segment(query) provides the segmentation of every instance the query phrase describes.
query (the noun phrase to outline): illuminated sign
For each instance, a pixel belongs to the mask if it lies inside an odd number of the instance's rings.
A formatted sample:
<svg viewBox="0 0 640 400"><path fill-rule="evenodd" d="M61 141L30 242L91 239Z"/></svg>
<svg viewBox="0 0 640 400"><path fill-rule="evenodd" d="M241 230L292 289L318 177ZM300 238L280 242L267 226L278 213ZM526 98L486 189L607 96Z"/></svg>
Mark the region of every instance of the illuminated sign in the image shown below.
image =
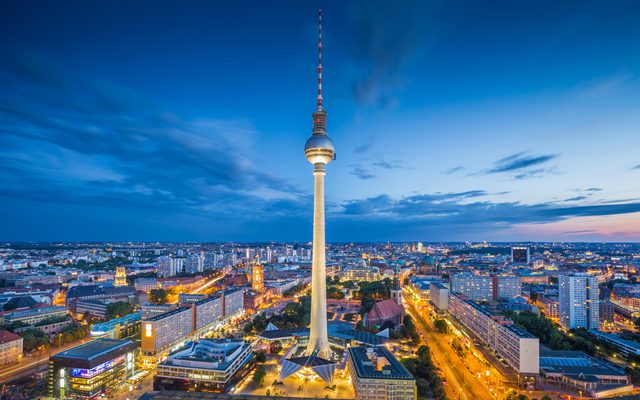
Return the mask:
<svg viewBox="0 0 640 400"><path fill-rule="evenodd" d="M121 355L112 360L108 361L93 368L89 369L73 368L71 371L71 376L89 379L94 377L122 363L126 360L126 355Z"/></svg>

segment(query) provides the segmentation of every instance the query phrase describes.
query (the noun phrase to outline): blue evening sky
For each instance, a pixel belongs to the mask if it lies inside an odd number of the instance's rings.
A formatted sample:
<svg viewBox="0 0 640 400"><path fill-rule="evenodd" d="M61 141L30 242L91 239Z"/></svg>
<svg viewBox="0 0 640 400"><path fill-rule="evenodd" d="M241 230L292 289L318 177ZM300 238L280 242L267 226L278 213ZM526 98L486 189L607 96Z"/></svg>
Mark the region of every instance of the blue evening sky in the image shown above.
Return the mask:
<svg viewBox="0 0 640 400"><path fill-rule="evenodd" d="M636 1L227 1L49 1L9 0L0 2L0 240L311 240L313 172L301 150L310 132L316 85L316 9L324 8L324 94L329 130L337 149L337 159L327 168L327 241L571 240L640 241L640 4Z"/></svg>

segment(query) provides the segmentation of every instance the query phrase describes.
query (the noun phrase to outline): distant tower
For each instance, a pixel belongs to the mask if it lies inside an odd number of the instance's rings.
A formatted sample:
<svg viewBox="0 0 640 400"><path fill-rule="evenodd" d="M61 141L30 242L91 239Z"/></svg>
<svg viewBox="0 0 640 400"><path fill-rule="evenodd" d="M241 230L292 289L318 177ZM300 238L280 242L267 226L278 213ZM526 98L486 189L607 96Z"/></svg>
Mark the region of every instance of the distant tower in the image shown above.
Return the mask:
<svg viewBox="0 0 640 400"><path fill-rule="evenodd" d="M318 12L318 84L317 107L313 115L313 129L311 137L306 142L304 149L307 160L314 165L314 210L313 233L312 276L311 315L310 335L307 350L307 355L315 354L323 358L329 358L330 352L327 329L326 292L326 276L324 187L325 166L335 159L335 148L326 131L326 111L323 106L322 87L322 30L321 26L322 10Z"/></svg>
<svg viewBox="0 0 640 400"><path fill-rule="evenodd" d="M127 286L126 272L126 268L123 266L118 266L117 268L116 266L115 279L114 286Z"/></svg>
<svg viewBox="0 0 640 400"><path fill-rule="evenodd" d="M252 289L257 292L262 292L264 288L264 266L257 264L252 266Z"/></svg>
<svg viewBox="0 0 640 400"><path fill-rule="evenodd" d="M402 292L399 274L399 268L397 263L396 265L394 277L394 281L392 286L390 290L390 295L392 300L393 299L398 305L402 305L403 301L402 300Z"/></svg>

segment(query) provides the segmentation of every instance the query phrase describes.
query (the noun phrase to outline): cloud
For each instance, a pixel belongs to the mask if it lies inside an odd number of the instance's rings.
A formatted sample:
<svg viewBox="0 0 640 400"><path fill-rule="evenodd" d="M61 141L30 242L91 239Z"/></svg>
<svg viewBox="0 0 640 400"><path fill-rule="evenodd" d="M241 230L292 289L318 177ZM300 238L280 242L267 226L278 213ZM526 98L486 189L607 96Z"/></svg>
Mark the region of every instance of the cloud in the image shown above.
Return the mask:
<svg viewBox="0 0 640 400"><path fill-rule="evenodd" d="M562 201L567 202L579 201L584 200L588 198L587 196L577 196L569 198L568 198Z"/></svg>
<svg viewBox="0 0 640 400"><path fill-rule="evenodd" d="M298 205L306 199L301 191L255 165L252 144L261 133L249 122L239 119L196 118L184 119L128 89L111 82L100 82L75 76L44 57L29 56L4 60L0 69L0 85L7 88L0 93L0 166L5 172L0 177L0 196L57 204L80 204L114 208L133 207L216 217L223 216L241 219L265 209L274 215L304 211Z"/></svg>
<svg viewBox="0 0 640 400"><path fill-rule="evenodd" d="M602 188L592 187L588 188L584 191L593 193L595 192L599 192L603 190Z"/></svg>
<svg viewBox="0 0 640 400"><path fill-rule="evenodd" d="M383 160L372 163L374 164L372 165L379 168L388 170L404 168L403 164L399 161L394 161L388 162Z"/></svg>
<svg viewBox="0 0 640 400"><path fill-rule="evenodd" d="M494 167L485 172L489 174L515 171L525 169L546 163L558 157L558 155L551 154L535 156L528 155L524 152L520 152L497 161Z"/></svg>
<svg viewBox="0 0 640 400"><path fill-rule="evenodd" d="M373 174L370 169L368 169L360 165L354 165L352 170L349 173L353 175L360 179L367 180L375 178L377 175Z"/></svg>
<svg viewBox="0 0 640 400"><path fill-rule="evenodd" d="M561 233L564 234L569 235L578 234L586 234L595 233L598 231L591 229L584 229L586 230L581 230L565 231Z"/></svg>
<svg viewBox="0 0 640 400"><path fill-rule="evenodd" d="M408 196L395 199L387 195L381 195L364 199L346 201L342 203L341 213L334 216L336 218L346 218L350 220L382 221L407 228L426 225L435 226L483 227L483 229L507 229L519 224L541 224L561 221L575 217L592 217L635 213L640 212L640 203L573 205L569 206L556 203L525 204L517 202L478 201L480 197L488 195L486 191L479 190L470 192L423 194Z"/></svg>
<svg viewBox="0 0 640 400"><path fill-rule="evenodd" d="M640 164L637 165L633 167L632 166L632 170L640 170Z"/></svg>
<svg viewBox="0 0 640 400"><path fill-rule="evenodd" d="M406 85L403 73L406 66L424 41L428 27L434 28L426 19L432 14L422 2L400 0L400 4L387 2L353 2L351 12L353 32L352 55L356 70L352 86L353 96L357 104L382 108L392 106L398 103L396 96Z"/></svg>
<svg viewBox="0 0 640 400"><path fill-rule="evenodd" d="M462 166L457 166L443 172L444 174L448 175L452 174L466 170L466 168Z"/></svg>

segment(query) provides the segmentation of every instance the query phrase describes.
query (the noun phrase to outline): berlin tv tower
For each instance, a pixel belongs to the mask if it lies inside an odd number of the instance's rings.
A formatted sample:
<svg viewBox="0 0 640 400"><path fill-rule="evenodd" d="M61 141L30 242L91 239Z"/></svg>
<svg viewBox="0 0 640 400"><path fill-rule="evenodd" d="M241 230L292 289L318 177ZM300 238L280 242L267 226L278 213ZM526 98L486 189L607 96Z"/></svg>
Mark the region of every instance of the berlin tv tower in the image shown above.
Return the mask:
<svg viewBox="0 0 640 400"><path fill-rule="evenodd" d="M326 131L326 111L323 106L322 87L322 10L318 10L318 84L317 107L313 115L313 129L311 137L307 140L304 150L306 158L314 167L314 210L313 233L312 277L311 304L311 318L310 335L306 353L327 359L331 356L327 330L326 291L326 269L325 236L324 178L326 173L325 166L335 158L335 148Z"/></svg>

